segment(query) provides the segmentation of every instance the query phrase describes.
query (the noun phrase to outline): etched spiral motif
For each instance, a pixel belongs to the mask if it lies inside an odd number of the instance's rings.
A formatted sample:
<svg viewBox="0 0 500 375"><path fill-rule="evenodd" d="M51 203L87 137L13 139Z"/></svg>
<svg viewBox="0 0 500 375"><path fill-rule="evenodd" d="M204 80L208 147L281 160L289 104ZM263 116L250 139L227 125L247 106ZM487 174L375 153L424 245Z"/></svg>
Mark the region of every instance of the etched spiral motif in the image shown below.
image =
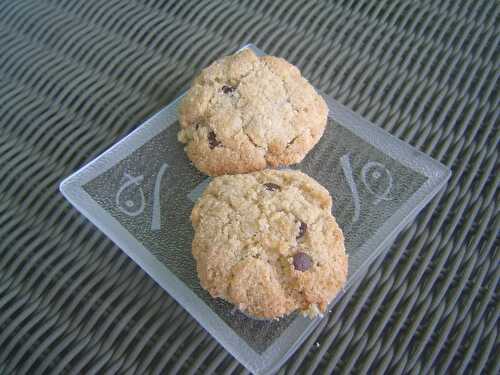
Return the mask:
<svg viewBox="0 0 500 375"><path fill-rule="evenodd" d="M388 201L393 199L390 195L393 185L393 178L391 173L382 163L370 161L363 166L361 173L361 179L367 191L371 194L375 196L375 200L371 203L375 205L379 204L382 200ZM340 158L340 162L347 184L351 191L351 196L353 201L354 211L351 223L354 224L359 220L361 212L361 200L357 185L354 176L350 158L350 153L347 153Z"/></svg>
<svg viewBox="0 0 500 375"><path fill-rule="evenodd" d="M362 181L368 191L375 196L374 204L377 205L383 200L388 201L393 199L389 196L391 192L393 184L393 178L389 170L382 163L370 161L371 162L366 163L362 169Z"/></svg>
<svg viewBox="0 0 500 375"><path fill-rule="evenodd" d="M124 175L125 182L121 186L117 192L115 199L116 205L120 211L129 216L134 217L140 215L144 211L145 205L145 198L144 193L140 185L144 178L142 175L136 177L132 176L125 172Z"/></svg>

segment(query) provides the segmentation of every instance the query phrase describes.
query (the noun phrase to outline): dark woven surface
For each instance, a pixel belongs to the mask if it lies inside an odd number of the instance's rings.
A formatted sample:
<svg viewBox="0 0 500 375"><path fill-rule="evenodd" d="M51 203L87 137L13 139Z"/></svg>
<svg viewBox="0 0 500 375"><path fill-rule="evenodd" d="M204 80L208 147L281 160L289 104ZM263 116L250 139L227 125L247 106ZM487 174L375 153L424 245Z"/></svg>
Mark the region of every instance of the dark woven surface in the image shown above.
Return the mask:
<svg viewBox="0 0 500 375"><path fill-rule="evenodd" d="M386 256L377 260L358 288L352 289L283 368L283 372L379 371L424 373L499 372L499 250L498 160L500 7L498 1L404 1L210 1L38 0L26 1L2 0L0 6L0 374L49 373L241 373L245 370L228 354L134 263L67 203L56 189L61 179L123 137L147 117L170 102L198 69L248 40L298 65L313 84L377 124L453 168L450 184L400 237Z"/></svg>

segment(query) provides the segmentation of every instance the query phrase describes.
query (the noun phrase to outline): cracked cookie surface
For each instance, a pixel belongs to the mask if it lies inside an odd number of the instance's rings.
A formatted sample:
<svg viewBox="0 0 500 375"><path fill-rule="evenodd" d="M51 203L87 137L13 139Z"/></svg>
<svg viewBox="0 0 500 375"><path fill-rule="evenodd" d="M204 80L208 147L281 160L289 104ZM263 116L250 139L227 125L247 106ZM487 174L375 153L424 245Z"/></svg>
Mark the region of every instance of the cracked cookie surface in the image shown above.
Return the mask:
<svg viewBox="0 0 500 375"><path fill-rule="evenodd" d="M192 210L191 219L195 232L192 248L201 284L213 297L225 299L247 314L257 318L270 319L278 318L297 310L312 317L324 312L328 304L344 285L347 277L347 256L345 252L343 234L331 213L332 200L327 190L309 176L297 171L266 170L242 175L227 175L214 178Z"/></svg>
<svg viewBox="0 0 500 375"><path fill-rule="evenodd" d="M179 106L179 118L181 129L177 138L184 144L188 156L197 168L208 175L236 174L262 170L269 166L274 167L299 163L322 136L326 125L328 109L323 99L300 73L299 69L280 58L269 56L258 57L248 48L236 54L220 59L201 72Z"/></svg>

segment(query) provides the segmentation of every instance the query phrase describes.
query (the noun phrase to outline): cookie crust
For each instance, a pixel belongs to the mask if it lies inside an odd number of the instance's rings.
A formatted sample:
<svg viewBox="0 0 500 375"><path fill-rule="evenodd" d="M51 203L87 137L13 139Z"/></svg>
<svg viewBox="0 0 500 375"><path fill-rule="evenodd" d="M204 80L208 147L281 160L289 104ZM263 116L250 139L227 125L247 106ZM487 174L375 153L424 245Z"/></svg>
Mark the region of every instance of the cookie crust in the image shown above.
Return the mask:
<svg viewBox="0 0 500 375"><path fill-rule="evenodd" d="M300 73L298 69L283 59L271 56L258 57L251 50L247 49L236 54L220 59L201 72L179 106L179 118L181 129L178 135L179 141L186 144L185 149L189 158L198 169L209 175L235 174L261 170L266 168L292 164L300 162L321 137L327 122L328 107L323 99Z"/></svg>
<svg viewBox="0 0 500 375"><path fill-rule="evenodd" d="M191 219L195 232L192 248L201 284L213 297L225 299L247 314L257 318L276 319L297 310L313 318L326 310L328 304L342 288L347 278L347 259L342 232L331 213L332 200L327 190L309 176L297 171L266 170L242 175L227 175L215 178L209 185L193 209Z"/></svg>

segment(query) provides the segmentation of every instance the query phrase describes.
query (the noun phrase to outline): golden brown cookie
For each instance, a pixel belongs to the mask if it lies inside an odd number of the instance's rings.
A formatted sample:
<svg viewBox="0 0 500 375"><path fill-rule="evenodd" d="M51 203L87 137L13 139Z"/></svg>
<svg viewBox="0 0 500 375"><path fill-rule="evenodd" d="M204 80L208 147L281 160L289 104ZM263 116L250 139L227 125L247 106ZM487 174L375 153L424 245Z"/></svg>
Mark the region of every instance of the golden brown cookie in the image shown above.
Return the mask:
<svg viewBox="0 0 500 375"><path fill-rule="evenodd" d="M271 319L278 318L297 310L312 317L324 312L328 304L344 285L347 277L347 260L342 232L331 213L332 200L327 190L309 176L297 171L266 170L242 175L227 175L215 178L208 186L192 211L191 218L195 233L192 248L202 286L213 296L227 300L249 315L259 318Z"/></svg>
<svg viewBox="0 0 500 375"><path fill-rule="evenodd" d="M248 48L241 52L218 60L200 73L179 106L179 118L181 129L178 135L179 141L185 143L187 155L198 169L209 175L245 173L264 169L269 166L273 167L298 163L318 141L324 132L327 120L328 108L323 99L300 73L298 69L281 58L269 56L258 57Z"/></svg>

